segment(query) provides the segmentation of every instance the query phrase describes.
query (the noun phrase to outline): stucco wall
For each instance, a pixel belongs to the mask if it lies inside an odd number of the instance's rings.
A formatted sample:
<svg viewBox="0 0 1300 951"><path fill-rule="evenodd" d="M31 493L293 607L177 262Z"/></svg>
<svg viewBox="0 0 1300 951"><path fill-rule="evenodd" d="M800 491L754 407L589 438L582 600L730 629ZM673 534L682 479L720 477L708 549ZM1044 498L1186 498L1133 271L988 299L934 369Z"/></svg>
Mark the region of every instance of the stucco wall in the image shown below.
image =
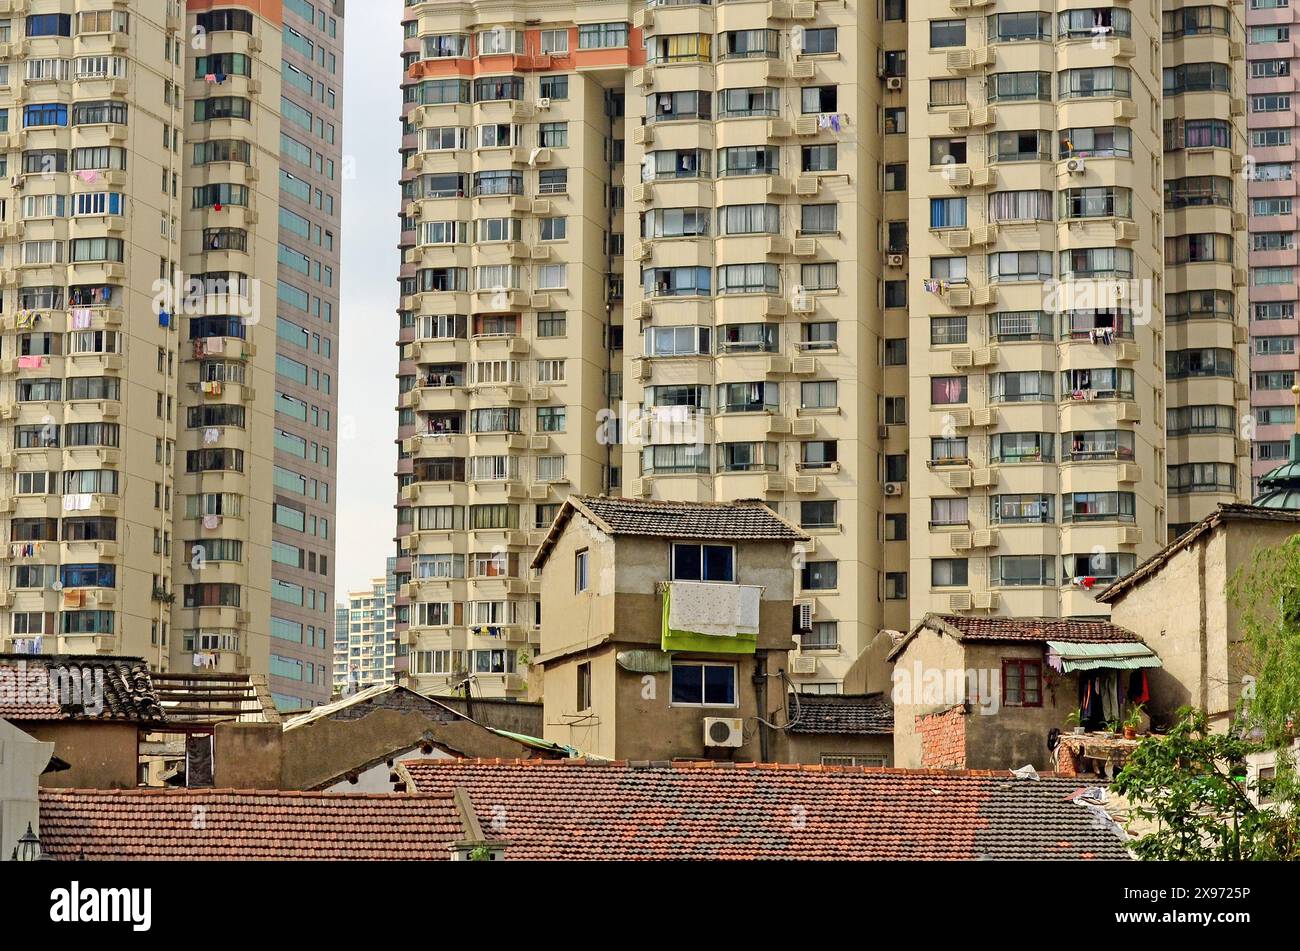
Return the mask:
<svg viewBox="0 0 1300 951"><path fill-rule="evenodd" d="M922 672L935 669L942 671L965 669L961 645L952 639L923 627L909 643L905 651L895 659L893 676L898 682L891 682L889 689L895 705L894 728L894 764L901 767L919 768L922 761L921 741L915 726L915 717L947 709L953 704L946 699L936 702L924 702L924 697L915 691L924 684L915 683L918 662Z"/></svg>
<svg viewBox="0 0 1300 951"><path fill-rule="evenodd" d="M1045 661L1045 643L1032 644L969 644L965 650L966 667L981 671L997 671L998 694L996 708L975 704L966 720L966 769L1013 769L1029 764L1040 770L1052 769L1051 756L1047 746L1047 734L1053 727L1066 731L1072 728L1065 720L1077 707L1079 684L1076 674L1058 675L1043 664L1042 706L1005 706L1000 702L1002 660L1017 659Z"/></svg>
<svg viewBox="0 0 1300 951"><path fill-rule="evenodd" d="M1253 669L1241 642L1240 610L1227 595L1237 571L1250 568L1257 550L1278 545L1295 533L1294 524L1231 519L1184 550L1174 554L1154 574L1120 595L1112 607L1112 621L1137 633L1160 657L1164 666L1150 675L1152 698L1150 708L1155 723L1167 722L1180 706L1193 705L1206 709L1218 727L1226 724L1239 699L1243 677Z"/></svg>
<svg viewBox="0 0 1300 951"><path fill-rule="evenodd" d="M779 731L775 744L777 761L787 763L819 764L823 755L884 756L884 766L893 765L893 737L888 735L866 735L862 736L842 735L786 734Z"/></svg>
<svg viewBox="0 0 1300 951"><path fill-rule="evenodd" d="M54 756L70 764L69 770L42 775L39 780L42 786L66 788L121 789L135 788L138 784L138 727L133 723L67 721L46 723L22 723L21 729L36 740L55 743Z"/></svg>
<svg viewBox="0 0 1300 951"><path fill-rule="evenodd" d="M399 748L413 745L427 733L434 743L467 757L502 758L530 758L534 750L507 738L491 733L475 723L457 718L434 719L417 712L376 709L362 718L350 720L320 719L298 728L283 731L282 789L310 789L348 770L389 754Z"/></svg>

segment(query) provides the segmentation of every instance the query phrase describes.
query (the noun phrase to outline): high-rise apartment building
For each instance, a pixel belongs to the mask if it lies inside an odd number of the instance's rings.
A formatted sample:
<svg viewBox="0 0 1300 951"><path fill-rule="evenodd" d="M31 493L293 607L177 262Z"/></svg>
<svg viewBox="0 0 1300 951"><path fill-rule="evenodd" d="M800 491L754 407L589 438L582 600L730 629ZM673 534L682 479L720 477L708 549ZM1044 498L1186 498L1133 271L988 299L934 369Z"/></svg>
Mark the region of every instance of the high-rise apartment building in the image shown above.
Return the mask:
<svg viewBox="0 0 1300 951"><path fill-rule="evenodd" d="M338 372L341 195L343 178L342 128L344 0L284 0L279 146L281 158L276 326L274 495L275 515L272 531L271 690L284 707L308 706L329 700L332 688L332 648L328 620L333 609L337 454L339 445Z"/></svg>
<svg viewBox="0 0 1300 951"><path fill-rule="evenodd" d="M279 604L282 548L272 546L272 525L285 524L275 497L283 482L275 465L296 423L277 375L277 303L273 281L294 241L277 235L295 221L282 179L281 91L283 11L278 1L247 5L31 0L0 12L3 251L3 339L0 343L0 506L4 511L3 631L8 649L141 655L158 669L280 672L273 662L272 602ZM277 686L280 698L292 706L329 698L329 592L316 591L315 693ZM317 323L333 321L333 307L310 313ZM319 214L320 235L335 208Z"/></svg>
<svg viewBox="0 0 1300 951"><path fill-rule="evenodd" d="M335 640L333 689L335 694L349 693L375 685L394 683L397 639L395 626L398 585L396 579L396 558L389 558L385 576L374 579L369 590L348 593L348 606L338 606Z"/></svg>
<svg viewBox="0 0 1300 951"><path fill-rule="evenodd" d="M1296 136L1300 126L1295 102L1295 76L1300 66L1292 33L1297 15L1286 0L1251 0L1246 9L1245 51L1248 61L1247 98L1249 136L1248 159L1237 183L1249 191L1250 261L1251 410L1254 426L1252 493L1260 478L1289 457L1296 410L1292 392L1300 365L1297 348L1296 302L1300 295L1297 283L1295 180Z"/></svg>
<svg viewBox="0 0 1300 951"><path fill-rule="evenodd" d="M603 492L618 461L595 422L615 391L622 330L615 316L622 293L622 123L624 88L632 55L626 4L618 22L578 28L572 19L500 21L497 9L475 3L449 8L431 2L407 5L404 63L402 273L398 543L406 595L400 614L410 682L424 690L469 689L482 696L520 696L540 614L528 562L534 545L569 491Z"/></svg>
<svg viewBox="0 0 1300 951"><path fill-rule="evenodd" d="M880 630L904 628L928 611L1080 616L1106 614L1091 595L1215 505L1247 491L1236 421L1246 402L1244 189L1232 183L1244 146L1241 7L1224 4L1169 12L1125 2L1003 10L1004 3L886 1L880 6L734 0L724 3L617 3L514 11L418 4L407 7L403 345L400 552L410 555L412 682L456 684L494 656L475 628L497 616L476 588L495 535L478 542L475 527L506 532L512 558L553 512L539 397L557 393L549 331L561 317L568 373L578 353L593 375L578 396L565 389L569 455L614 448L588 476L569 472L580 490L679 500L764 499L813 536L799 561L802 643L789 668L803 691L862 690L871 646ZM576 268L594 281L607 254L607 298L577 290ZM568 245L552 245L558 216ZM522 599L528 578L509 569ZM620 426L602 428L607 404Z"/></svg>
<svg viewBox="0 0 1300 951"><path fill-rule="evenodd" d="M910 596L913 621L929 610L981 610L1024 616L1100 614L1090 591L1126 573L1178 531L1244 489L1234 433L1245 395L1243 190L1231 180L1243 140L1241 18L1227 5L1168 12L1127 4L1006 13L989 4L979 17L938 16L915 2L909 12L908 102L909 300L911 565Z"/></svg>

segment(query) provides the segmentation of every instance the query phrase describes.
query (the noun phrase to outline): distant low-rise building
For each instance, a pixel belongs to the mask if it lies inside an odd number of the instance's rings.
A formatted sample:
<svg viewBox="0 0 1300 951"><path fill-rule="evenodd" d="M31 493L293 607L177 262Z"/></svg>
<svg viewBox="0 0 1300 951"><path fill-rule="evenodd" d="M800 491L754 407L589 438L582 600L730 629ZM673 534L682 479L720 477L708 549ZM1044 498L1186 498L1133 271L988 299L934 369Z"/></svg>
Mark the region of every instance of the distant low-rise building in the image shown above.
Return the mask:
<svg viewBox="0 0 1300 951"><path fill-rule="evenodd" d="M1159 668L1161 661L1136 633L1108 622L1050 618L984 618L929 614L908 633L889 656L894 662L894 759L897 766L960 769L1015 769L1029 764L1040 770L1053 768L1052 730L1070 731L1075 723L1093 731L1120 723L1134 704L1151 705L1149 671Z"/></svg>
<svg viewBox="0 0 1300 951"><path fill-rule="evenodd" d="M1153 705L1171 711L1187 705L1205 710L1216 730L1228 728L1253 669L1243 638L1240 607L1228 594L1234 575L1251 564L1258 551L1281 544L1300 531L1300 507L1300 493L1269 476L1265 477L1259 505L1223 505L1131 573L1098 595L1098 601L1110 607L1112 620L1140 636L1159 653L1165 668L1151 680ZM1300 465L1289 464L1281 469L1300 471Z"/></svg>
<svg viewBox="0 0 1300 951"><path fill-rule="evenodd" d="M572 496L562 506L531 564L541 571L542 622L541 653L533 662L544 670L545 739L605 758L650 759L712 757L770 761L775 755L774 734L785 721L794 612L795 545L809 536L760 503L674 503Z"/></svg>

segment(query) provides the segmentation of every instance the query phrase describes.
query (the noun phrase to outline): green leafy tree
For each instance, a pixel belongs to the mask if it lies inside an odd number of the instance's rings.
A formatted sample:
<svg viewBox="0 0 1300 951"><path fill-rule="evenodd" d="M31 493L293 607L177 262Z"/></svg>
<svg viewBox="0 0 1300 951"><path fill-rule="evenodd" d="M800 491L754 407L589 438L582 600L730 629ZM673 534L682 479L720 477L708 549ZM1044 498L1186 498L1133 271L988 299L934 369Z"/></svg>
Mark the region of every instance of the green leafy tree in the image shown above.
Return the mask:
<svg viewBox="0 0 1300 951"><path fill-rule="evenodd" d="M1300 535L1294 535L1281 544L1256 550L1249 566L1243 566L1231 580L1230 599L1239 612L1242 637L1240 658L1250 675L1243 687L1237 717L1237 731L1257 739L1263 747L1276 753L1276 777L1272 792L1275 801L1295 808L1300 806L1300 782L1297 777L1294 747L1300 715Z"/></svg>
<svg viewBox="0 0 1300 951"><path fill-rule="evenodd" d="M1204 711L1184 709L1165 739L1150 738L1139 744L1111 788L1129 800L1132 819L1154 823L1154 830L1140 837L1131 848L1143 860L1203 860L1300 859L1294 814L1256 805L1248 794L1244 764L1247 755L1260 750L1261 746L1236 734L1210 733Z"/></svg>

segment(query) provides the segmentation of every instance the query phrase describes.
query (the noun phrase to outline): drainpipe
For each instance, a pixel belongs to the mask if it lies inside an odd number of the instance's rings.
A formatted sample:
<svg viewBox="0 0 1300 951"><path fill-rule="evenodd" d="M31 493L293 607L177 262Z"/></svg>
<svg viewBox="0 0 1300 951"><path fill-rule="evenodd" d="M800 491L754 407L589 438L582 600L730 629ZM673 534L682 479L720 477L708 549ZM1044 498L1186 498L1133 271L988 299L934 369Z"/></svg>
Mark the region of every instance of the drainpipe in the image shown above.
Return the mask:
<svg viewBox="0 0 1300 951"><path fill-rule="evenodd" d="M769 729L765 722L768 718L769 712L767 708L767 650L757 650L755 656L755 671L752 679L754 684L756 707L758 716L759 760L766 763L770 761L770 744Z"/></svg>

